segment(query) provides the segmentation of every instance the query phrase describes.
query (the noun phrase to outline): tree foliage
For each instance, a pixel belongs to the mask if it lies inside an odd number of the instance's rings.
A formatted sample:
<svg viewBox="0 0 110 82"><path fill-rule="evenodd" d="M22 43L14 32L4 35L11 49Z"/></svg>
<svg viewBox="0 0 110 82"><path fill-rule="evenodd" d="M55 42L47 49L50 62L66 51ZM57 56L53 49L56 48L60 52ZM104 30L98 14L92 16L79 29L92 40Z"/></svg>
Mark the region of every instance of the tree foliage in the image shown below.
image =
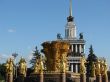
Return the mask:
<svg viewBox="0 0 110 82"><path fill-rule="evenodd" d="M91 76L92 78L93 74L93 63L97 61L97 57L94 53L92 45L91 45L89 49L89 54L87 60L87 75Z"/></svg>
<svg viewBox="0 0 110 82"><path fill-rule="evenodd" d="M92 61L96 62L97 61L97 57L94 53L92 45L91 45L89 49L89 54L87 60L88 62L92 62Z"/></svg>
<svg viewBox="0 0 110 82"><path fill-rule="evenodd" d="M4 80L5 76L5 72L6 74L5 69L5 64L3 63L4 64L0 64L0 80Z"/></svg>
<svg viewBox="0 0 110 82"><path fill-rule="evenodd" d="M35 50L33 53L33 57L30 61L30 65L31 63L33 67L34 65L36 61L36 60L40 58L40 53L37 47L36 45Z"/></svg>

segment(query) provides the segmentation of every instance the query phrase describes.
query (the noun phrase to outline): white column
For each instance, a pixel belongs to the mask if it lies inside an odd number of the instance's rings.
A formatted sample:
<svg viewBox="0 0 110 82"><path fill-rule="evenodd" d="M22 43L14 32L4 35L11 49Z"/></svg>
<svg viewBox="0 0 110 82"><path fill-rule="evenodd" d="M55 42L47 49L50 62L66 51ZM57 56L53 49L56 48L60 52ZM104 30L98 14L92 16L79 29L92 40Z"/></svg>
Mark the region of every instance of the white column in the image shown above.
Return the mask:
<svg viewBox="0 0 110 82"><path fill-rule="evenodd" d="M67 29L65 29L65 38L67 38Z"/></svg>
<svg viewBox="0 0 110 82"><path fill-rule="evenodd" d="M78 64L75 65L76 73L78 73Z"/></svg>
<svg viewBox="0 0 110 82"><path fill-rule="evenodd" d="M73 72L73 64L71 64L71 72Z"/></svg>
<svg viewBox="0 0 110 82"><path fill-rule="evenodd" d="M71 45L72 51L73 53L73 44Z"/></svg>
<svg viewBox="0 0 110 82"><path fill-rule="evenodd" d="M77 52L77 48L78 50L77 45L76 43L75 48L76 54Z"/></svg>
<svg viewBox="0 0 110 82"><path fill-rule="evenodd" d="M79 51L81 54L82 50L82 47L80 43L79 47Z"/></svg>
<svg viewBox="0 0 110 82"><path fill-rule="evenodd" d="M83 45L83 53L85 53L85 45Z"/></svg>

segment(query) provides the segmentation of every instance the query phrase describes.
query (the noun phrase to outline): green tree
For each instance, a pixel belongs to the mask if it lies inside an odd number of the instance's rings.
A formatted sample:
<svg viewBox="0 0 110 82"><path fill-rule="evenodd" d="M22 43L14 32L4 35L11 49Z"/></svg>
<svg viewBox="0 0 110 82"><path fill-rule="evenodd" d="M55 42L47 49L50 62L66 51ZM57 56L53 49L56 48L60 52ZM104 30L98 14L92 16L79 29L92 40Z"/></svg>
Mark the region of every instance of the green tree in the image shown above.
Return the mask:
<svg viewBox="0 0 110 82"><path fill-rule="evenodd" d="M87 75L91 77L93 76L93 63L97 61L97 57L94 53L92 45L91 45L89 49L89 54L87 60L87 66L86 64L87 68Z"/></svg>
<svg viewBox="0 0 110 82"><path fill-rule="evenodd" d="M3 63L4 64L0 64L0 80L4 80L6 72L5 71L5 64Z"/></svg>
<svg viewBox="0 0 110 82"><path fill-rule="evenodd" d="M88 62L92 62L92 61L96 62L97 61L97 57L94 53L92 45L91 45L89 49L89 54L87 60Z"/></svg>
<svg viewBox="0 0 110 82"><path fill-rule="evenodd" d="M36 61L36 60L40 58L40 53L36 45L35 50L33 53L33 57L30 61L30 64L32 64L32 68L33 67Z"/></svg>

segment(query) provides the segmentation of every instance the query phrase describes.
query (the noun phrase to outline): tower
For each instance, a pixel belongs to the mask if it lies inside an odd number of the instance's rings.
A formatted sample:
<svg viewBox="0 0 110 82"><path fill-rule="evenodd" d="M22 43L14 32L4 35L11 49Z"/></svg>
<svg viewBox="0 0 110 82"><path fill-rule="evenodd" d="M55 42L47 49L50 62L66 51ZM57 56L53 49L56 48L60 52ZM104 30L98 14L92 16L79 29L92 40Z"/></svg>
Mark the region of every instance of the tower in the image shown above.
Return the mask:
<svg viewBox="0 0 110 82"><path fill-rule="evenodd" d="M70 0L70 5L69 12L70 14L67 18L67 23L65 29L65 39L75 39L76 37L76 27L74 21L74 17L72 15L72 0Z"/></svg>
<svg viewBox="0 0 110 82"><path fill-rule="evenodd" d="M62 40L68 42L70 45L69 51L67 59L68 59L69 71L73 72L74 73L79 73L80 71L80 59L83 54L84 56L84 51L85 41L83 37L83 35L81 32L79 35L79 39L77 36L76 30L76 26L74 21L74 17L72 15L72 0L70 0L69 15L67 18L67 23L65 27L65 38L61 39L57 39L60 40Z"/></svg>

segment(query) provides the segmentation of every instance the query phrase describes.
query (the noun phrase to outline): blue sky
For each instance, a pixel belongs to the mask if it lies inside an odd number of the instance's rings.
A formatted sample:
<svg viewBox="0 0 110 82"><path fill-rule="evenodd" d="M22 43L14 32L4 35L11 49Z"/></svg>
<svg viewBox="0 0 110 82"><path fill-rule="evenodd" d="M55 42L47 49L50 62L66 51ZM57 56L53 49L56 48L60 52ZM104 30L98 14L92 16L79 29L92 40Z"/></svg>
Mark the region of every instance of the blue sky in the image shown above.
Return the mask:
<svg viewBox="0 0 110 82"><path fill-rule="evenodd" d="M45 41L55 40L56 38L56 34L59 33L61 33L63 37L64 35L64 31L67 21L66 19L69 14L69 0L0 0L0 56L3 62L6 58L10 56L13 52L17 52L19 55L18 60L20 56L22 56L28 60L30 57L31 52L32 54L32 50L34 50L35 46L38 46L39 49L41 49L41 43ZM73 0L73 16L75 17L75 21L77 28L77 37L80 32L83 32L85 40L86 40L86 54L88 54L89 47L92 43L94 50L95 54L100 57L104 57L107 58L107 62L110 62L110 52L109 48L110 44L110 18L110 0Z"/></svg>

